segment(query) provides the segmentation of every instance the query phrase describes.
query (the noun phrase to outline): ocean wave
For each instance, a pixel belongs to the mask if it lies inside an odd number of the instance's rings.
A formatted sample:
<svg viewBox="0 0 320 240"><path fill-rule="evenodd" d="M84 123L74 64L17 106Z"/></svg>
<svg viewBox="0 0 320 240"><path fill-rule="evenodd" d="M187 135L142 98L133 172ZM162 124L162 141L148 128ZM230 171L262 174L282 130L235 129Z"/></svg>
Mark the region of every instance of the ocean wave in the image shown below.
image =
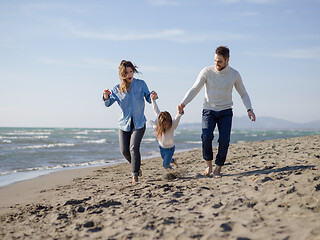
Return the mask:
<svg viewBox="0 0 320 240"><path fill-rule="evenodd" d="M41 149L46 148L63 147L74 147L75 145L76 144L62 143L58 143L54 144L50 144L38 145L33 145L20 147L14 148L17 149Z"/></svg>
<svg viewBox="0 0 320 240"><path fill-rule="evenodd" d="M90 130L78 131L73 134L82 135L88 135L90 133L113 133L118 131L114 129L108 129L104 130Z"/></svg>
<svg viewBox="0 0 320 240"><path fill-rule="evenodd" d="M80 135L87 135L89 132L87 130L83 131L75 132L75 134Z"/></svg>
<svg viewBox="0 0 320 240"><path fill-rule="evenodd" d="M0 139L47 139L48 137L49 136L44 136L40 135L42 136L7 136L3 137L5 136L0 136Z"/></svg>
<svg viewBox="0 0 320 240"><path fill-rule="evenodd" d="M47 166L30 168L13 170L12 171L0 172L0 176L5 175L17 173L22 172L40 171L45 170L56 170L66 168L83 167L90 166L99 165L116 162L117 161L107 160L96 160L92 161L83 163L79 163L63 164L51 166Z"/></svg>
<svg viewBox="0 0 320 240"><path fill-rule="evenodd" d="M80 139L88 139L88 137L82 136L76 136L73 138Z"/></svg>
<svg viewBox="0 0 320 240"><path fill-rule="evenodd" d="M192 144L202 144L202 141L185 141L185 143Z"/></svg>
<svg viewBox="0 0 320 240"><path fill-rule="evenodd" d="M3 133L3 135L43 135L50 134L52 133L48 131L44 132L43 131L41 132L25 132L21 131L23 132L15 132Z"/></svg>
<svg viewBox="0 0 320 240"><path fill-rule="evenodd" d="M112 129L114 130L112 130L109 129L105 130L88 130L95 133L100 133L113 132L117 132L117 130Z"/></svg>
<svg viewBox="0 0 320 240"><path fill-rule="evenodd" d="M142 140L142 142L147 143L158 141L154 138L146 138Z"/></svg>
<svg viewBox="0 0 320 240"><path fill-rule="evenodd" d="M5 140L7 139L3 140L2 139L2 143L12 143L12 141L10 140Z"/></svg>
<svg viewBox="0 0 320 240"><path fill-rule="evenodd" d="M84 143L93 143L102 144L107 142L107 140L105 139L101 139L99 140L94 140L84 141Z"/></svg>

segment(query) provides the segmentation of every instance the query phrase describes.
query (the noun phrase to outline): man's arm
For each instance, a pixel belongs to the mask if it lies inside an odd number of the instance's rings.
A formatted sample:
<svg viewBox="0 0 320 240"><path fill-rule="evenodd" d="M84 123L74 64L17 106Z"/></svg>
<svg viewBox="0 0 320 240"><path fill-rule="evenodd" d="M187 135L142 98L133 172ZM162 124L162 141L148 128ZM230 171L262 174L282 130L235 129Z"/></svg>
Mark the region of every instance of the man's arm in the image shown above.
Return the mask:
<svg viewBox="0 0 320 240"><path fill-rule="evenodd" d="M195 97L200 91L204 85L206 81L206 77L204 73L205 69L203 69L198 76L197 80L196 81L186 94L184 98L180 104L178 106L178 111L180 114L182 113L185 106L192 101Z"/></svg>
<svg viewBox="0 0 320 240"><path fill-rule="evenodd" d="M246 90L241 77L239 73L239 76L236 81L235 83L235 87L241 98L247 110L249 119L253 121L257 120L256 119L256 117L253 111L251 101L249 96Z"/></svg>

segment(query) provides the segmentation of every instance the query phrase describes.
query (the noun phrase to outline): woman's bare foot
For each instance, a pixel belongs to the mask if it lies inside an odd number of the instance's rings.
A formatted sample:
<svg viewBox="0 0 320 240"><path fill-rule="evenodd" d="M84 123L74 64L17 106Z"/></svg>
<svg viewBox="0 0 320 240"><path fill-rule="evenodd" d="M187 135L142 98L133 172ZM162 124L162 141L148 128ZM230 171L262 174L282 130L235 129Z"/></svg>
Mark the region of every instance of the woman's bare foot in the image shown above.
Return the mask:
<svg viewBox="0 0 320 240"><path fill-rule="evenodd" d="M177 168L178 168L178 164L176 159L175 158L173 163L176 167Z"/></svg>
<svg viewBox="0 0 320 240"><path fill-rule="evenodd" d="M134 184L138 183L138 176L132 176L132 184Z"/></svg>

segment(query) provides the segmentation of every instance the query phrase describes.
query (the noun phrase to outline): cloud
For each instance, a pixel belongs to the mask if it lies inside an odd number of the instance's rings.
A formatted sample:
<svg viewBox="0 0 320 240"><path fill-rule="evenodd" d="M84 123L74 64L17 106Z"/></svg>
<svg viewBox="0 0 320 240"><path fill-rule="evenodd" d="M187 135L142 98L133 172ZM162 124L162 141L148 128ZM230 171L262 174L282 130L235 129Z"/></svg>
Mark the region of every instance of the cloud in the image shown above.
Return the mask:
<svg viewBox="0 0 320 240"><path fill-rule="evenodd" d="M280 58L300 59L305 59L320 60L320 47L315 47L311 48L307 48L295 49L288 50L281 52L277 52L273 53L269 52L251 52L247 53L248 55L255 56L262 56Z"/></svg>
<svg viewBox="0 0 320 240"><path fill-rule="evenodd" d="M118 30L92 31L90 30L79 30L74 28L70 28L70 32L76 37L92 39L98 40L117 41L130 41L153 40L163 40L180 43L189 43L209 41L216 40L216 41L227 40L240 40L248 38L246 35L234 33L226 32L189 32L182 29L169 29L154 31L144 31L122 30L124 31Z"/></svg>

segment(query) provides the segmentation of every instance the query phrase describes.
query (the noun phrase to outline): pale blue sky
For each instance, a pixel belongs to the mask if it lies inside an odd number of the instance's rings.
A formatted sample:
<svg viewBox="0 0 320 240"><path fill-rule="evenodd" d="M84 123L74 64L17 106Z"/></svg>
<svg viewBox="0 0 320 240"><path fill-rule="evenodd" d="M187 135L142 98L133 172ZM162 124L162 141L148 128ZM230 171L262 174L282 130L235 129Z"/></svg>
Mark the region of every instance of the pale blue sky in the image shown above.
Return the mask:
<svg viewBox="0 0 320 240"><path fill-rule="evenodd" d="M158 104L161 110L166 110L175 115L176 107L193 84L202 68L213 64L214 50L218 45L227 45L231 51L230 66L239 71L249 94L258 119L262 116L269 116L301 123L320 119L320 16L320 0L314 0L171 0L101 1L67 0L62 1L28 0L0 0L0 127L16 126L23 127L116 127L120 112L117 103L106 109L100 99L104 88L111 88L119 82L118 73L118 65L122 59L130 60L138 66L142 74L134 76L146 81L150 90L158 91L159 97ZM194 100L186 108L181 123L201 122L201 113L204 94L203 89ZM246 110L235 89L233 95L235 116L246 116ZM155 118L150 104L146 104L146 116L148 120Z"/></svg>

